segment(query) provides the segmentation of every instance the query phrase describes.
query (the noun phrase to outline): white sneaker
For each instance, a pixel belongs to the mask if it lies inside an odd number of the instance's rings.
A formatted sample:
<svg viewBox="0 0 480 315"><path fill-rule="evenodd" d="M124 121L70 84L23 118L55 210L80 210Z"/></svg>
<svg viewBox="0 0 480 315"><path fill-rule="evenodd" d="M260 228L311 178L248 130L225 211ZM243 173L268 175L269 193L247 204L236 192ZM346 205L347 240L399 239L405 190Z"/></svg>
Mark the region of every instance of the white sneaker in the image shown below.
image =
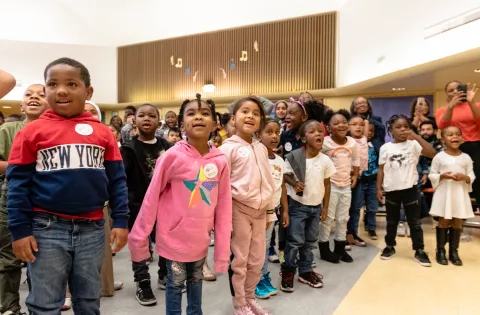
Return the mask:
<svg viewBox="0 0 480 315"><path fill-rule="evenodd" d="M72 305L72 299L70 298L65 298L65 300L64 304L61 308L62 312L63 310L67 310L71 309Z"/></svg>
<svg viewBox="0 0 480 315"><path fill-rule="evenodd" d="M399 223L397 227L397 236L400 236L405 237L406 231L405 224L403 223Z"/></svg>
<svg viewBox="0 0 480 315"><path fill-rule="evenodd" d="M119 290L123 289L124 283L121 281L115 281L114 284L114 289L115 291L119 291Z"/></svg>
<svg viewBox="0 0 480 315"><path fill-rule="evenodd" d="M281 262L279 260L279 258L277 254L273 254L273 255L268 256L268 261L272 263L277 263Z"/></svg>

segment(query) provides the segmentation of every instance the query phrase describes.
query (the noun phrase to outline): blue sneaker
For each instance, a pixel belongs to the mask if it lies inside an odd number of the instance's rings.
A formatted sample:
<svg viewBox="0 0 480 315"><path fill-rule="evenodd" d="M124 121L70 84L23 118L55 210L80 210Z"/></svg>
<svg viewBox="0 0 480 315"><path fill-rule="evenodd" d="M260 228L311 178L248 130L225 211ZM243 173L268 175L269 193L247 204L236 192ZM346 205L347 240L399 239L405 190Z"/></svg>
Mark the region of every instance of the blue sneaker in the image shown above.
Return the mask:
<svg viewBox="0 0 480 315"><path fill-rule="evenodd" d="M255 291L255 294L256 298L261 299L268 299L271 295L271 294L268 288L265 286L264 279L260 279L262 280L257 284Z"/></svg>
<svg viewBox="0 0 480 315"><path fill-rule="evenodd" d="M264 285L269 291L271 296L277 295L278 291L271 283L270 272L268 272L263 278L261 281L262 282L263 280Z"/></svg>

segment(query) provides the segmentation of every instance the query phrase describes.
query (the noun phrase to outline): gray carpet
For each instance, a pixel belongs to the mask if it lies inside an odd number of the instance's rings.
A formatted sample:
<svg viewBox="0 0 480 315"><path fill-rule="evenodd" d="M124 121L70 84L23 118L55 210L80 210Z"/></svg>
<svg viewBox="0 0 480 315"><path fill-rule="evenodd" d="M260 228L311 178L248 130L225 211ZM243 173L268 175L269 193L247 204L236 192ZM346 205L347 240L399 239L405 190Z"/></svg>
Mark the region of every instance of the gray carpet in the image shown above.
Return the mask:
<svg viewBox="0 0 480 315"><path fill-rule="evenodd" d="M379 250L375 247L370 245L365 248L354 247L350 253L355 261L350 264L343 263L336 265L319 260L318 255L318 250L314 251L318 266L315 271L324 276L324 288L314 289L302 284L295 280L295 292L289 294L281 292L276 296L260 302L264 306L268 308L276 315L308 314L323 315L333 314L335 310L353 286L376 255ZM115 297L102 299L101 304L102 314L113 315L129 315L133 314L152 315L165 314L165 298L164 291L154 290L158 301L157 306L149 307L140 306L135 299L135 290L129 252L125 249L114 258L114 267L116 279L124 281L125 285L124 289L116 293ZM208 315L219 315L232 314L231 299L227 275L221 275L215 283L204 282L203 291L203 314ZM279 288L280 280L279 273L280 269L278 264L270 264L269 269L275 286ZM157 258L150 268L152 280L156 282ZM28 291L27 284L21 284L21 297L23 302ZM209 253L209 263L213 265L213 246ZM183 307L186 308L186 295L184 295ZM73 311L68 311L61 314L72 315Z"/></svg>

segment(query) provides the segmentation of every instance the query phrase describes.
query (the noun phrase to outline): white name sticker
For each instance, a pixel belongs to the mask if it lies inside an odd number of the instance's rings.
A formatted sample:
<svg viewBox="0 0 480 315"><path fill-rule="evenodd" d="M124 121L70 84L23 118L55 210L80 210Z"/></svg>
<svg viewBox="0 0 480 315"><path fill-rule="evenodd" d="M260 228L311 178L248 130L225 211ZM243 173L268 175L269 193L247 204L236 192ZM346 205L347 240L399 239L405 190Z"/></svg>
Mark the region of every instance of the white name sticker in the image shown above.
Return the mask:
<svg viewBox="0 0 480 315"><path fill-rule="evenodd" d="M93 129L90 125L86 124L78 124L75 126L75 130L78 134L86 136L90 135L93 133Z"/></svg>
<svg viewBox="0 0 480 315"><path fill-rule="evenodd" d="M216 165L214 164L207 164L206 166L205 164L204 170L205 176L210 179L215 178L218 174L218 169Z"/></svg>

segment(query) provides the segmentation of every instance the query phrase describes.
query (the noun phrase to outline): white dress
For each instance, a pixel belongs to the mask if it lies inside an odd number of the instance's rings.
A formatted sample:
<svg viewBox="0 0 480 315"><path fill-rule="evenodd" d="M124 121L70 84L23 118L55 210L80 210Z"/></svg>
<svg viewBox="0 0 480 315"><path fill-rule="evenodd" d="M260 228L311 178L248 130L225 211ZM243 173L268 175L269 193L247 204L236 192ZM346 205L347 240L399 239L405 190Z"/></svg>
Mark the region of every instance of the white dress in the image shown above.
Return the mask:
<svg viewBox="0 0 480 315"><path fill-rule="evenodd" d="M433 159L429 176L432 186L435 191L433 197L430 215L450 219L454 218L465 219L474 217L472 206L469 194L472 190L472 184L475 179L472 160L467 154L463 153L458 156L453 156L441 151ZM470 185L463 181L456 181L449 179L444 179L440 181L440 175L448 172L465 174L470 177Z"/></svg>

